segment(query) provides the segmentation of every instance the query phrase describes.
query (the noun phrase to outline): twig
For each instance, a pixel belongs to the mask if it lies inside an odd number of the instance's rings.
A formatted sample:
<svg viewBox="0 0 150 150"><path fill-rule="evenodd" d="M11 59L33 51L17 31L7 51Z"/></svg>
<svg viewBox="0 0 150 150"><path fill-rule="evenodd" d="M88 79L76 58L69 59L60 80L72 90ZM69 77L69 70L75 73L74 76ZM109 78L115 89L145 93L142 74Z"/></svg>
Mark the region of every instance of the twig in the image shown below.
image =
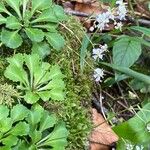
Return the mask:
<svg viewBox="0 0 150 150"><path fill-rule="evenodd" d="M128 21L132 23L136 23L137 22L141 25L143 25L150 26L150 21L145 19L137 19L137 20L129 16L127 16L126 19L126 21ZM89 17L92 15L87 13L86 13L73 10L65 10L65 11L67 14L81 17ZM94 19L94 16L93 17Z"/></svg>

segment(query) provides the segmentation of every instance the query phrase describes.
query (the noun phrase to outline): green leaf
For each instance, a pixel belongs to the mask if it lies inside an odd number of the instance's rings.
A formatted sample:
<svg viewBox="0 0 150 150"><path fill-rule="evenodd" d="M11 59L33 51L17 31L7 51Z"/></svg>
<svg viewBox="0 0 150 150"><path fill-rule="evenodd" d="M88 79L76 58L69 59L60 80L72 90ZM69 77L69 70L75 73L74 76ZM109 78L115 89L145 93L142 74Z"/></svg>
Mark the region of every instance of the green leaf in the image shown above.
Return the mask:
<svg viewBox="0 0 150 150"><path fill-rule="evenodd" d="M42 115L43 111L44 111L42 107L40 105L36 105L32 107L32 109L29 114L28 118L26 119L30 125L30 126L34 127L36 124L40 122Z"/></svg>
<svg viewBox="0 0 150 150"><path fill-rule="evenodd" d="M60 34L56 33L52 33L48 32L47 34L46 32L46 38L50 45L55 49L59 51L60 50L64 47L65 41L64 39Z"/></svg>
<svg viewBox="0 0 150 150"><path fill-rule="evenodd" d="M44 39L44 35L43 31L39 29L27 28L26 27L25 31L27 35L31 40L31 41L36 42L40 42Z"/></svg>
<svg viewBox="0 0 150 150"><path fill-rule="evenodd" d="M10 147L16 145L18 141L18 138L16 136L10 135L8 136L7 137L2 139L2 143L5 145L9 146Z"/></svg>
<svg viewBox="0 0 150 150"><path fill-rule="evenodd" d="M34 25L31 27L36 28L46 29L48 31L53 32L57 32L56 28L58 27L58 24L54 23L47 23L49 24L39 25Z"/></svg>
<svg viewBox="0 0 150 150"><path fill-rule="evenodd" d="M42 92L37 92L37 93L42 100L44 101L48 101L49 100L51 96L50 91L40 91Z"/></svg>
<svg viewBox="0 0 150 150"><path fill-rule="evenodd" d="M50 50L51 52L49 45L45 42L41 42L43 43L33 43L32 52L32 54L37 54L43 59L50 54Z"/></svg>
<svg viewBox="0 0 150 150"><path fill-rule="evenodd" d="M65 89L65 84L63 80L59 79L55 78L57 79L54 79L45 86L40 88L39 91L44 90L57 89Z"/></svg>
<svg viewBox="0 0 150 150"><path fill-rule="evenodd" d="M12 126L12 124L13 122L11 118L2 118L4 119L0 120L0 132L4 133L10 130Z"/></svg>
<svg viewBox="0 0 150 150"><path fill-rule="evenodd" d="M114 130L120 138L123 138L129 140L134 143L136 144L139 143L143 143L147 142L149 143L150 136L149 131L147 128L147 126L150 121L150 103L149 103L142 108L140 110L136 115L135 113L135 117L132 118L127 121L128 122L122 123L122 124L115 127L114 126ZM121 132L124 131L126 132Z"/></svg>
<svg viewBox="0 0 150 150"><path fill-rule="evenodd" d="M5 0L9 6L13 8L16 12L20 19L22 19L22 17L20 11L20 4L21 0Z"/></svg>
<svg viewBox="0 0 150 150"><path fill-rule="evenodd" d="M80 51L80 66L82 73L83 71L84 66L85 62L85 58L87 53L87 48L89 44L90 39L89 38L86 34L83 38L82 43L82 45Z"/></svg>
<svg viewBox="0 0 150 150"><path fill-rule="evenodd" d="M20 29L21 27L21 25L18 19L14 16L9 16L8 18L7 16L6 26L7 28L15 30L13 29Z"/></svg>
<svg viewBox="0 0 150 150"><path fill-rule="evenodd" d="M18 122L20 123L16 124L17 125L13 128L12 129L10 132L12 135L19 136L27 135L29 132L29 125L25 122Z"/></svg>
<svg viewBox="0 0 150 150"><path fill-rule="evenodd" d="M35 20L31 21L32 24L35 23L43 22L47 22L58 23L59 21L56 16L53 10L54 9L47 9L43 11Z"/></svg>
<svg viewBox="0 0 150 150"><path fill-rule="evenodd" d="M25 18L25 14L27 9L27 5L29 1L30 0L22 0L23 10L23 18Z"/></svg>
<svg viewBox="0 0 150 150"><path fill-rule="evenodd" d="M11 15L10 11L9 13L5 6L3 2L1 2L0 5L0 12L3 12L9 14L7 15Z"/></svg>
<svg viewBox="0 0 150 150"><path fill-rule="evenodd" d="M150 38L150 29L145 27L135 26L131 26L130 29L135 30L141 32L147 36L149 36Z"/></svg>
<svg viewBox="0 0 150 150"><path fill-rule="evenodd" d="M32 92L30 91L26 91L26 95L25 93L24 98L27 103L32 104L36 103L39 99L40 98L37 93Z"/></svg>
<svg viewBox="0 0 150 150"><path fill-rule="evenodd" d="M53 127L56 123L56 116L54 115L49 115L49 114L46 110L43 114L42 118L41 118L39 130L41 132L49 128Z"/></svg>
<svg viewBox="0 0 150 150"><path fill-rule="evenodd" d="M113 68L115 70L125 74L129 76L139 80L140 81L144 82L146 84L150 84L150 77L147 75L137 72L126 67L122 67L112 64L106 63L102 63L101 61L101 65L102 64L109 67Z"/></svg>
<svg viewBox="0 0 150 150"><path fill-rule="evenodd" d="M8 47L14 49L19 47L20 45L21 47L22 42L23 42L21 37L18 33L18 31L12 31L2 30L1 35L1 39L2 43L6 45Z"/></svg>
<svg viewBox="0 0 150 150"><path fill-rule="evenodd" d="M24 70L23 68L24 58L21 54L16 54L15 56L7 59L9 63L10 65L11 63L11 65L7 67L5 73L4 72L5 77L6 77L15 82L20 82L24 84L25 85L29 85L28 80L27 74Z"/></svg>
<svg viewBox="0 0 150 150"><path fill-rule="evenodd" d="M44 144L42 145L45 145L52 146L54 150L64 150L66 145L67 145L67 141L66 138L68 134L68 132L66 128L65 129L65 125L62 121L61 123L57 124L55 128L51 134L49 135L48 136L46 141L42 143Z"/></svg>
<svg viewBox="0 0 150 150"><path fill-rule="evenodd" d="M115 43L113 49L113 63L118 66L127 67L129 67L133 65L134 63L139 57L141 53L141 43L140 43L136 40L133 39L135 38L131 38L129 37L125 36L121 38L116 42Z"/></svg>
<svg viewBox="0 0 150 150"><path fill-rule="evenodd" d="M19 105L14 106L12 110L11 111L11 118L13 121L14 122L22 120L26 117L27 117L27 116L29 112L27 108L21 104L17 104Z"/></svg>
<svg viewBox="0 0 150 150"><path fill-rule="evenodd" d="M64 76L61 71L58 65L51 66L49 63L43 62L42 61L40 57L36 54L28 55L24 55L18 54L11 58L8 59L10 64L9 65L6 69L5 73L4 73L6 77L16 82L20 82L20 86L16 86L20 89L26 93L23 96L26 102L32 104L37 102L40 98L41 97L43 101L44 100L49 100L50 98L54 98L60 100L60 99L64 99L64 88L65 86L63 81L62 80ZM60 84L61 85L57 85L57 80ZM48 88L51 88L51 91L48 90ZM46 89L42 89L42 88L42 87ZM49 84L48 85L48 86L45 85Z"/></svg>
<svg viewBox="0 0 150 150"><path fill-rule="evenodd" d="M65 99L65 95L63 91L64 90L57 89L53 89L50 91L50 95L53 100L64 100Z"/></svg>
<svg viewBox="0 0 150 150"><path fill-rule="evenodd" d="M8 106L0 105L0 120L8 117L9 113L9 109L6 107Z"/></svg>
<svg viewBox="0 0 150 150"><path fill-rule="evenodd" d="M35 128L35 130L30 132L29 134L31 138L33 143L35 143L39 141L42 137L42 132L41 131L37 131ZM31 148L31 150L32 150L32 149Z"/></svg>
<svg viewBox="0 0 150 150"><path fill-rule="evenodd" d="M53 9L56 16L59 21L63 21L67 19L67 16L65 14L63 7L62 7L59 5L54 5Z"/></svg>
<svg viewBox="0 0 150 150"><path fill-rule="evenodd" d="M0 25L7 23L6 22L6 18L4 17L0 14Z"/></svg>
<svg viewBox="0 0 150 150"><path fill-rule="evenodd" d="M59 66L57 65L53 65L50 70L50 77L49 75L50 79L54 79L63 78L64 76L61 71Z"/></svg>
<svg viewBox="0 0 150 150"><path fill-rule="evenodd" d="M39 0L32 0L32 13L33 15L35 11L38 10L44 10L48 8L50 8L50 7L52 4L52 0L41 0L43 1Z"/></svg>

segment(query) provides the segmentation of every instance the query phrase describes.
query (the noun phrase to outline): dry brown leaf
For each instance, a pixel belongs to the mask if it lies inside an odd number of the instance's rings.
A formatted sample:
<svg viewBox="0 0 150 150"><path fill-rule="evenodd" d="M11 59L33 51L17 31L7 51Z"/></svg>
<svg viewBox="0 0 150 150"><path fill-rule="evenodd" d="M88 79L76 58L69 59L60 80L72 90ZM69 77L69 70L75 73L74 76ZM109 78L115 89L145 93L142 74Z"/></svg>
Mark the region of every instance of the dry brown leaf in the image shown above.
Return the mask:
<svg viewBox="0 0 150 150"><path fill-rule="evenodd" d="M111 128L108 124L104 119L101 114L98 113L96 109L92 109L92 115L93 123L95 127L92 132L90 136L90 139L89 139L91 143L91 150L105 150L106 148L107 147L103 145L108 145L108 146L118 141L118 137ZM98 144L99 143L101 144Z"/></svg>

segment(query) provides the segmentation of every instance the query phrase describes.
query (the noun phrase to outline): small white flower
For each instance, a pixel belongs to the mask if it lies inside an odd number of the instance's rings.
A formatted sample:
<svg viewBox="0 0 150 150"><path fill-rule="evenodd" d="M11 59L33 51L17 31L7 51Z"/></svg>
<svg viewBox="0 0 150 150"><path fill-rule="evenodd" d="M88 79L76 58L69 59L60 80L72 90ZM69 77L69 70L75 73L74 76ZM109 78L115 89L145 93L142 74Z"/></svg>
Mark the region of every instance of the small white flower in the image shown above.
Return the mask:
<svg viewBox="0 0 150 150"><path fill-rule="evenodd" d="M104 55L102 50L100 49L102 48L94 48L93 51L93 57L96 61L97 58L102 59L103 59L103 55Z"/></svg>
<svg viewBox="0 0 150 150"><path fill-rule="evenodd" d="M93 76L96 82L102 82L101 78L104 78L104 70L99 68L96 68L94 71L94 75Z"/></svg>
<svg viewBox="0 0 150 150"><path fill-rule="evenodd" d="M94 31L94 27L92 25L89 29L89 31L93 32Z"/></svg>
<svg viewBox="0 0 150 150"><path fill-rule="evenodd" d="M119 30L118 29L121 31L122 31L123 24L121 23L123 22L117 22L119 23L115 23L115 29Z"/></svg>
<svg viewBox="0 0 150 150"><path fill-rule="evenodd" d="M100 46L102 51L104 52L108 51L108 46L109 45L105 44Z"/></svg>
<svg viewBox="0 0 150 150"><path fill-rule="evenodd" d="M107 51L108 47L107 44L103 44L105 45L100 45L100 48L94 48L93 51L93 57L95 60L99 59L103 59L104 52Z"/></svg>
<svg viewBox="0 0 150 150"><path fill-rule="evenodd" d="M148 131L149 133L150 131L150 123L148 123L146 127Z"/></svg>
<svg viewBox="0 0 150 150"><path fill-rule="evenodd" d="M124 144L126 145L126 150L133 150L134 149L134 145L133 145L130 143L128 143Z"/></svg>
<svg viewBox="0 0 150 150"><path fill-rule="evenodd" d="M144 148L144 146L142 145L138 145L134 148L137 150L143 150Z"/></svg>
<svg viewBox="0 0 150 150"><path fill-rule="evenodd" d="M114 14L113 14L111 9L109 7L106 13L105 11L105 13L106 17L112 20L116 19L115 18Z"/></svg>
<svg viewBox="0 0 150 150"><path fill-rule="evenodd" d="M118 17L117 18L121 20L125 20L125 17L127 13L127 11L125 3L123 3L123 0L117 0L116 3L118 5L117 12Z"/></svg>
<svg viewBox="0 0 150 150"><path fill-rule="evenodd" d="M116 3L116 4L120 5L123 4L123 0L117 0Z"/></svg>

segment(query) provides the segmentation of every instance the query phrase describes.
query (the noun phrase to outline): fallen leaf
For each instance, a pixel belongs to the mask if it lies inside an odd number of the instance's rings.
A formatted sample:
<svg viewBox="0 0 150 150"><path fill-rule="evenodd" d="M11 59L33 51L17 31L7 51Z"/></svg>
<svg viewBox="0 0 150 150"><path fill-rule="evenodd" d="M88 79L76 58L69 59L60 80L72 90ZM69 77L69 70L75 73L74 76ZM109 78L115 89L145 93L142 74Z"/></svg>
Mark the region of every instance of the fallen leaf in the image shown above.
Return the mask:
<svg viewBox="0 0 150 150"><path fill-rule="evenodd" d="M105 121L101 114L98 113L96 109L92 109L92 114L93 124L95 127L92 132L89 139L90 143L90 150L105 150L109 149L109 146L118 141L118 137L111 128L109 124Z"/></svg>

